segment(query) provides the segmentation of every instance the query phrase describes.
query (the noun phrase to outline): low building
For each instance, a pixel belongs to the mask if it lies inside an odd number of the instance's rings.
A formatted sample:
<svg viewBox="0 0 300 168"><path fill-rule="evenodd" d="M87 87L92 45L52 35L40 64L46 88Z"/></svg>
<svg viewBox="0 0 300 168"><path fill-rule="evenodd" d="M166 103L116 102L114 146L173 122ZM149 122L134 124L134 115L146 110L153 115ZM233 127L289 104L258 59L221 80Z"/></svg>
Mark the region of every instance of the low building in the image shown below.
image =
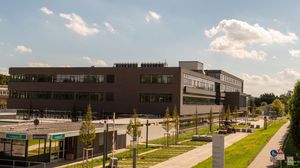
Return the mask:
<svg viewBox="0 0 300 168"><path fill-rule="evenodd" d="M0 164L11 164L10 160L14 160L19 164L25 163L17 161L36 162L54 162L65 159L69 159L70 160L82 157L82 152L84 145L79 139L79 130L82 122L66 122L62 123L43 123L36 126L32 124L8 126L0 126ZM92 146L94 150L94 155L98 155L103 154L104 146L104 124L95 123L96 131L96 139L93 141ZM117 125L115 130L116 144L116 149L126 148L126 126L122 125ZM107 144L108 151L111 151L112 147L113 130L111 124L108 129ZM8 161L2 160L7 159Z"/></svg>
<svg viewBox="0 0 300 168"><path fill-rule="evenodd" d="M9 96L8 91L8 86L6 85L0 85L0 109L5 109L7 108L7 104L8 94Z"/></svg>
<svg viewBox="0 0 300 168"><path fill-rule="evenodd" d="M178 111L181 116L195 115L196 109L199 115L205 115L211 110L216 114L229 105L232 109L236 107L240 110L246 106L246 99L242 89L244 85L243 80L222 70L204 70L202 63L195 61L180 61L178 67L169 67L164 63L129 63L131 64L119 63L115 64L114 67L68 67L22 68L10 68L9 71L11 78L9 84L9 91L8 108L19 109L19 113L36 113L43 116L70 117L73 110L82 116L88 104L91 104L93 109L95 118L105 118L115 112L117 116L128 116L132 114L133 108L135 108L139 114L148 115L163 116L167 107L171 110L176 106Z"/></svg>

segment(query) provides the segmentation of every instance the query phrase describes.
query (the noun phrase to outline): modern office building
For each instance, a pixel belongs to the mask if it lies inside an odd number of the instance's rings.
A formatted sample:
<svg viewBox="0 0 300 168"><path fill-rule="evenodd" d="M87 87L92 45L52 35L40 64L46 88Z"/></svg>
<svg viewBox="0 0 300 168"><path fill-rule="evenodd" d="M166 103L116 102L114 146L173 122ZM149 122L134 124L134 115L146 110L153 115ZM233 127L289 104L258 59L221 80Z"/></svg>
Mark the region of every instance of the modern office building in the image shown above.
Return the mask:
<svg viewBox="0 0 300 168"><path fill-rule="evenodd" d="M118 63L111 67L66 67L24 68L18 67L9 69L10 74L8 108L24 110L32 109L36 111L40 111L43 115L70 116L71 111L85 111L87 104L91 104L95 117L104 118L114 112L118 115L131 115L134 107L139 114L150 115L163 115L167 106L171 110L176 106L181 116L194 115L197 109L198 114L207 114L211 108L214 113L218 113L222 110L224 106L236 107L241 110L247 106L246 96L243 92L243 80L235 76L220 70L204 70L202 63L195 61L180 61L178 67L169 67L164 63L141 63L140 65L136 63Z"/></svg>

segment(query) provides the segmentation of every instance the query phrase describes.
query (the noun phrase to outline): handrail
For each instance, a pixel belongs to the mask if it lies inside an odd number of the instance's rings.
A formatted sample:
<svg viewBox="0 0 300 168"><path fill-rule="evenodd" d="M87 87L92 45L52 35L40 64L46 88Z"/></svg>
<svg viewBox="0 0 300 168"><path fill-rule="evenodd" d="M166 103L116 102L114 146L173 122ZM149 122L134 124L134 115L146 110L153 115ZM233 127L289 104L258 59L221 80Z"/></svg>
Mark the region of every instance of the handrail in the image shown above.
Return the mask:
<svg viewBox="0 0 300 168"><path fill-rule="evenodd" d="M16 166L16 163L24 163L29 166L26 167L35 167L30 165L34 164L43 165L43 168L46 168L46 164L48 163L44 162L30 161L17 160L7 159L0 159L0 161L12 162L12 163L11 167L14 168L20 167L21 166ZM0 168L1 166L2 165L4 164L0 164ZM7 166L9 165L4 165Z"/></svg>

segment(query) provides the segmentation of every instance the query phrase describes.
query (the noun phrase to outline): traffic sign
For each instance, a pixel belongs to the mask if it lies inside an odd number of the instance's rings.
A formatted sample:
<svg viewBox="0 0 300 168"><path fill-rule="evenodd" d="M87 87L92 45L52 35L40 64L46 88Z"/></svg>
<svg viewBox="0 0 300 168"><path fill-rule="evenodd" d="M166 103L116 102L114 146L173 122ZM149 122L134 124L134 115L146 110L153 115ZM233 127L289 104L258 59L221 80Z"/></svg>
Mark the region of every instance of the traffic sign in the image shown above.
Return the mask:
<svg viewBox="0 0 300 168"><path fill-rule="evenodd" d="M276 150L272 150L271 149L270 154L272 157L276 157L278 153Z"/></svg>

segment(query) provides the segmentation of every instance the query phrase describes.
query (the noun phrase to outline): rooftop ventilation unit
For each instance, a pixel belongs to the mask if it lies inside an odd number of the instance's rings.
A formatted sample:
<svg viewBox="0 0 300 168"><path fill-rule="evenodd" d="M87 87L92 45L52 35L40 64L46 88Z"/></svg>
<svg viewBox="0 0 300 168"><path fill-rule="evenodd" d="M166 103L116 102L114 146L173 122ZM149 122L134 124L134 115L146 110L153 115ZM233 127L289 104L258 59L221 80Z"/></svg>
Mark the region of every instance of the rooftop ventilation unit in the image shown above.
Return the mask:
<svg viewBox="0 0 300 168"><path fill-rule="evenodd" d="M167 67L167 63L141 63L141 67L144 68L158 68Z"/></svg>
<svg viewBox="0 0 300 168"><path fill-rule="evenodd" d="M114 67L119 68L137 68L138 66L138 64L136 63L116 63L115 62Z"/></svg>

